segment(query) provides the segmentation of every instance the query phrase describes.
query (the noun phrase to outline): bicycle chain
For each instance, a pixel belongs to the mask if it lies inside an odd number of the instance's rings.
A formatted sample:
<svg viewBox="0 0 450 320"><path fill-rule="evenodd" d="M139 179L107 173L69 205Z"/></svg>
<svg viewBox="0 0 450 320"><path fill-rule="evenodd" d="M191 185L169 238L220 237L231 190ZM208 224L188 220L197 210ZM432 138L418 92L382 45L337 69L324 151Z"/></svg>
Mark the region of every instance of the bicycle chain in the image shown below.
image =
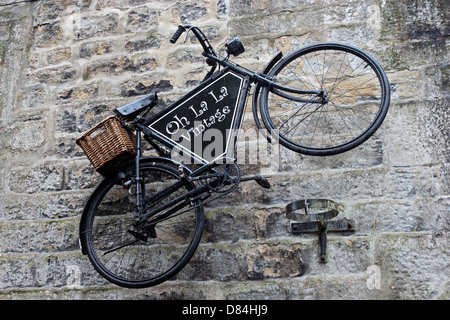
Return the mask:
<svg viewBox="0 0 450 320"><path fill-rule="evenodd" d="M241 174L240 167L236 164L234 164L235 168L237 169L238 173L237 181L233 183L231 188L221 193L217 191L214 191L220 194L218 196L196 205L191 205L189 208L177 213L158 221L157 223L167 220L180 215L187 212L195 209L199 207L214 201L234 191L238 186L241 181ZM144 227L147 227L153 225L157 225L150 222L149 224L144 224L143 228Z"/></svg>
<svg viewBox="0 0 450 320"><path fill-rule="evenodd" d="M221 170L217 172L223 172L223 179L221 183L222 184L217 187L211 187L211 190L214 192L227 194L236 189L241 180L241 171L239 166L235 163L231 166L236 169L237 173L236 174L236 178L232 178L229 173L232 169L228 171L227 172L226 166L228 166L229 165L225 165L225 167ZM228 180L232 186L229 190L221 191L224 187L227 180L228 179L230 180ZM208 183L206 178L204 183ZM233 181L237 179L237 183Z"/></svg>

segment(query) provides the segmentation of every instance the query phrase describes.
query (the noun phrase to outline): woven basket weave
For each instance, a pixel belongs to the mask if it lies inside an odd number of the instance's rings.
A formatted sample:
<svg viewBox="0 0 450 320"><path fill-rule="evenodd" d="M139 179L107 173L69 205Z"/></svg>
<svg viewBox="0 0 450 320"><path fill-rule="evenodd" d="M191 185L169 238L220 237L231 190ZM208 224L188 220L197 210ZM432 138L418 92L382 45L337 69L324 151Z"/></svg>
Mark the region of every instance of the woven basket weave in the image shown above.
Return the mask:
<svg viewBox="0 0 450 320"><path fill-rule="evenodd" d="M133 159L136 154L136 139L135 134L123 128L119 119L115 116L110 116L85 133L75 141L83 150L97 172L105 176L112 174L121 165Z"/></svg>

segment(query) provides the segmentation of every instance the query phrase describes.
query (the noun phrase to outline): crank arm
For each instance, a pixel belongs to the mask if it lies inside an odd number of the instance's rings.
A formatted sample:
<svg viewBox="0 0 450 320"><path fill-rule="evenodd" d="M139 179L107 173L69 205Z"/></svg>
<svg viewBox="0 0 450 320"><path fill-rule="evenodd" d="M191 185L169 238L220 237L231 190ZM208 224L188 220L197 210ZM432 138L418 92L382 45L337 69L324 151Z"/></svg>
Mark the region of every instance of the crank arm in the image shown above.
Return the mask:
<svg viewBox="0 0 450 320"><path fill-rule="evenodd" d="M137 218L136 221L137 223L141 223L145 221L149 218L171 207L176 205L178 209L174 210L169 210L170 214L173 214L176 210L181 209L177 206L183 207L190 204L189 200L197 196L202 194L206 191L208 191L208 186L201 185L196 188L186 193L181 195L166 203L150 211L145 213ZM164 216L168 215L165 212Z"/></svg>

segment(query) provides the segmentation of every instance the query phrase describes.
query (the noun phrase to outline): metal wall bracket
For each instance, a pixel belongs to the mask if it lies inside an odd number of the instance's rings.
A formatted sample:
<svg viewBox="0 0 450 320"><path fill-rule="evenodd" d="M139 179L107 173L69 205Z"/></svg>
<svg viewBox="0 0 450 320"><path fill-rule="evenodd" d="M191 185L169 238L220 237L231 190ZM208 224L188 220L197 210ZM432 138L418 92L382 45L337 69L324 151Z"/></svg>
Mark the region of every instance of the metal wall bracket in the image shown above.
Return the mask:
<svg viewBox="0 0 450 320"><path fill-rule="evenodd" d="M325 199L306 199L289 203L286 207L286 216L289 219L298 221L291 224L291 231L293 234L308 233L313 233L318 232L319 236L319 261L323 263L327 263L327 232L334 232L355 231L355 221L346 218L339 220L328 221L337 216L342 209L342 207L337 203L333 201ZM304 213L297 211L303 209Z"/></svg>

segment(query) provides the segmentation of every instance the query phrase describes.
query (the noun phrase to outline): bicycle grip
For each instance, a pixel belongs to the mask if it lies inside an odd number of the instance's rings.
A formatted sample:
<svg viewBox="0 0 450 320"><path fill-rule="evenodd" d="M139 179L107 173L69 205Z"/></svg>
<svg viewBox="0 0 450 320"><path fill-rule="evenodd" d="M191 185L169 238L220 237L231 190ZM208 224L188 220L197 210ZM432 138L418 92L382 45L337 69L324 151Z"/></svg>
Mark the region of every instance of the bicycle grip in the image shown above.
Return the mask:
<svg viewBox="0 0 450 320"><path fill-rule="evenodd" d="M170 39L170 42L173 44L175 44L181 35L185 30L185 28L184 27L180 25L177 30Z"/></svg>

